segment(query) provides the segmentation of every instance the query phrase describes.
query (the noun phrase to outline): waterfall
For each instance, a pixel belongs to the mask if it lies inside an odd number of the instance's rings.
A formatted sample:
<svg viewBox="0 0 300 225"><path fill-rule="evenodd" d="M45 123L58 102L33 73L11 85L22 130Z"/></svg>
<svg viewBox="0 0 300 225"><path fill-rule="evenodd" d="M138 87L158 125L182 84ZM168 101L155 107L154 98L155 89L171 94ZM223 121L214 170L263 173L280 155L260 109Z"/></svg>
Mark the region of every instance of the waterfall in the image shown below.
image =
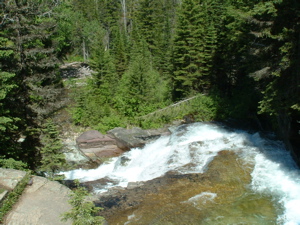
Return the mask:
<svg viewBox="0 0 300 225"><path fill-rule="evenodd" d="M251 175L252 179L249 188L255 192L271 196L273 200L279 203L283 209L281 214L277 218L277 224L296 225L300 225L300 173L298 168L290 155L284 148L283 144L279 141L261 137L260 133L251 133L241 130L227 129L219 125L203 123L197 123L190 125L183 125L175 128L170 136L161 138L147 145L143 148L138 148L132 149L121 157L115 158L105 164L100 166L96 169L86 170L79 169L63 173L67 179L78 179L82 181L90 181L102 178L108 178L114 181L113 183L108 183L106 187L98 191L103 192L112 186L119 186L126 187L129 182L147 181L161 176L170 171L174 171L179 174L196 173L205 173L209 164L219 152L225 150L235 152L243 161L243 166L253 165L253 169ZM215 193L203 193L190 199L190 201L205 196L209 196L211 201L215 197Z"/></svg>

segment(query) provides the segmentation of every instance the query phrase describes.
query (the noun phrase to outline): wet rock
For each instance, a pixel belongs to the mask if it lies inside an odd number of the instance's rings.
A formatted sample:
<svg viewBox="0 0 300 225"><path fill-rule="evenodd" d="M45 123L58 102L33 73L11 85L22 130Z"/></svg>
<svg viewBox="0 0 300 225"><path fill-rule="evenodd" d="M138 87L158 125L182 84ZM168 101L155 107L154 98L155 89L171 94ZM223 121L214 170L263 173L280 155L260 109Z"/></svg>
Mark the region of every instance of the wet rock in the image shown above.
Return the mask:
<svg viewBox="0 0 300 225"><path fill-rule="evenodd" d="M222 214L226 220L226 224L233 224L238 217L240 222L247 224L275 224L276 220L276 209L270 199L249 192L246 195L247 187L251 181L251 175L252 169L251 165L244 166L239 157L234 153L230 151L221 151L208 166L207 172L200 174L179 174L175 171L170 172L161 177L148 181L143 182L141 186L139 183L129 183L127 188L121 188L99 195L99 200L95 202L96 205L104 208L99 214L105 217L109 224L123 224L127 223L135 225L144 224L158 224L163 225L168 224L221 224L216 220ZM209 223L205 223L205 221L212 221ZM260 215L254 218L253 215ZM239 217L243 213L243 218Z"/></svg>
<svg viewBox="0 0 300 225"><path fill-rule="evenodd" d="M126 166L130 160L129 158L125 156L121 156L119 160L120 160L120 165L122 166Z"/></svg>
<svg viewBox="0 0 300 225"><path fill-rule="evenodd" d="M145 184L145 183L141 181L139 182L129 182L127 186L127 189L133 189L139 187L140 187Z"/></svg>
<svg viewBox="0 0 300 225"><path fill-rule="evenodd" d="M92 181L83 182L81 185L85 187L86 187L89 192L96 192L101 189L103 189L109 185L116 185L118 182L110 178L106 177Z"/></svg>
<svg viewBox="0 0 300 225"><path fill-rule="evenodd" d="M140 128L136 127L129 129L119 127L111 130L106 133L111 137L116 140L116 143L119 148L125 151L129 150L129 149L138 147L142 147L147 143L148 143L157 139L163 135L168 135L171 133L166 129L158 129L144 130Z"/></svg>
<svg viewBox="0 0 300 225"><path fill-rule="evenodd" d="M101 147L104 145L111 144L115 144L115 141L112 139L100 133L99 131L95 130L90 130L81 134L76 140L76 142L79 148L81 149L92 148L96 148Z"/></svg>

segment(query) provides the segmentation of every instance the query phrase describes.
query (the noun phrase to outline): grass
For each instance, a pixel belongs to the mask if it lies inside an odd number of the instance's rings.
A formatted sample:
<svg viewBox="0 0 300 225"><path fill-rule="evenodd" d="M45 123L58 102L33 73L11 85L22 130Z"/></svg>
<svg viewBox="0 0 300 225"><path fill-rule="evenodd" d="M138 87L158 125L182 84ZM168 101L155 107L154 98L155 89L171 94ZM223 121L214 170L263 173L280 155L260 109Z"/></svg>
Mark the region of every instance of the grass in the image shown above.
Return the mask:
<svg viewBox="0 0 300 225"><path fill-rule="evenodd" d="M5 216L12 208L15 203L16 203L27 185L29 180L31 176L31 174L32 173L28 172L27 173L24 177L17 185L14 189L14 190L10 192L1 205L0 210L0 224L2 224Z"/></svg>
<svg viewBox="0 0 300 225"><path fill-rule="evenodd" d="M1 188L0 189L0 194L1 194L5 191L7 191L5 189Z"/></svg>

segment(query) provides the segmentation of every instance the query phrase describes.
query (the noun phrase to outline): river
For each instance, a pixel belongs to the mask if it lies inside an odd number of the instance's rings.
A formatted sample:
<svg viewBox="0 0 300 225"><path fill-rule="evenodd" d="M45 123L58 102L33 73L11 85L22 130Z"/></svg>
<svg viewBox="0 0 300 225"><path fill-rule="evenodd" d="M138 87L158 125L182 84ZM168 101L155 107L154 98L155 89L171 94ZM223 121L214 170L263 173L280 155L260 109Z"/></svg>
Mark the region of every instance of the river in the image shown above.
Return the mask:
<svg viewBox="0 0 300 225"><path fill-rule="evenodd" d="M102 193L113 187L118 186L126 187L131 182L148 181L161 176L171 171L180 174L208 174L207 177L212 176L214 168L222 167L218 171L218 179L207 178L206 182L190 183L181 184L180 189L167 187L161 192L145 199L160 199L159 202L163 202L172 191L177 192L167 200L169 209L178 212L178 216L168 216L162 213L162 208L167 207L159 204L155 207L149 208L150 203L144 203L138 208L133 209L120 219L116 220L110 224L271 224L300 225L300 171L290 155L285 149L283 143L274 139L273 137L243 130L230 129L220 125L205 123L195 123L190 125L183 125L173 129L172 134L161 138L141 148L132 149L120 157L114 158L95 169L87 170L82 169L65 172L66 179L79 179L83 182L96 180L104 177L114 181L106 183L103 187L97 189L97 193ZM151 211L155 212L149 219L146 215ZM228 158L222 161L222 154ZM186 217L190 213L194 215ZM161 215L156 218L157 213Z"/></svg>

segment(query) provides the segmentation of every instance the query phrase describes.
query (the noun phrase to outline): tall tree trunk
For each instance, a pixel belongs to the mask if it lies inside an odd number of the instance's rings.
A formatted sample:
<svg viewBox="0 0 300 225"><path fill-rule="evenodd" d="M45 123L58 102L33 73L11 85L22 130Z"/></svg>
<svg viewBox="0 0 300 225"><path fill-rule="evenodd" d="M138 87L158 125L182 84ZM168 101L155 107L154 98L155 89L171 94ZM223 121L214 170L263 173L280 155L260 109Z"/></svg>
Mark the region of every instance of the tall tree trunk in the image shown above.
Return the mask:
<svg viewBox="0 0 300 225"><path fill-rule="evenodd" d="M122 7L122 15L124 27L124 30L126 33L127 29L127 13L126 4L126 0L120 0Z"/></svg>

